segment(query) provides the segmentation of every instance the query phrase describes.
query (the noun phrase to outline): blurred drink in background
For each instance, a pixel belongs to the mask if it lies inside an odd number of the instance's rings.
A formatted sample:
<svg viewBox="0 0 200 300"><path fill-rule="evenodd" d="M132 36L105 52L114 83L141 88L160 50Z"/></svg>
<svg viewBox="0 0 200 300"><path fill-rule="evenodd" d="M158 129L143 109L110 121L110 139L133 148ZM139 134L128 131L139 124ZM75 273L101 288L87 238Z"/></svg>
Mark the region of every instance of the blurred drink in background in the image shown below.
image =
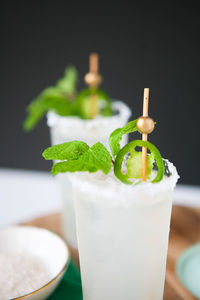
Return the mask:
<svg viewBox="0 0 200 300"><path fill-rule="evenodd" d="M47 121L50 131L52 145L60 144L65 142L69 142L75 140L81 140L91 146L97 142L101 142L109 149L109 134L117 128L122 127L126 124L131 115L131 112L128 106L124 103L120 101L112 101L112 116L108 117L98 116L94 119L90 120L82 119L78 117L74 116L62 117L51 111L47 115ZM68 178L71 174L64 173L66 174L58 174L57 179L60 186L62 205L62 227L64 236L68 243L73 249L77 249L77 244L75 220L74 205L72 195L72 187ZM126 144L129 137L125 135L122 139L121 144L122 146Z"/></svg>

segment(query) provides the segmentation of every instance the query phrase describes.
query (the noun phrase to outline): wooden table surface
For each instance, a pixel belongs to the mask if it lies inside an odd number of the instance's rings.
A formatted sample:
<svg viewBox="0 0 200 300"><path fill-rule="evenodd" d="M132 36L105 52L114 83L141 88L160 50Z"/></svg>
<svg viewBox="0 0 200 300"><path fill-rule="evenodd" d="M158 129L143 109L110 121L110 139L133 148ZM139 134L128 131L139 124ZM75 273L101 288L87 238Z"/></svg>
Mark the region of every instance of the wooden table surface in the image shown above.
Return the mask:
<svg viewBox="0 0 200 300"><path fill-rule="evenodd" d="M196 242L200 241L200 214L199 210L195 209L178 206L173 206L172 215L170 235L169 244L167 264L166 280L165 285L164 300L194 300L198 298L192 296L190 292L185 289L176 276L174 269L176 260L185 249ZM25 224L32 225L49 229L61 234L60 214L56 213L48 216L36 219Z"/></svg>

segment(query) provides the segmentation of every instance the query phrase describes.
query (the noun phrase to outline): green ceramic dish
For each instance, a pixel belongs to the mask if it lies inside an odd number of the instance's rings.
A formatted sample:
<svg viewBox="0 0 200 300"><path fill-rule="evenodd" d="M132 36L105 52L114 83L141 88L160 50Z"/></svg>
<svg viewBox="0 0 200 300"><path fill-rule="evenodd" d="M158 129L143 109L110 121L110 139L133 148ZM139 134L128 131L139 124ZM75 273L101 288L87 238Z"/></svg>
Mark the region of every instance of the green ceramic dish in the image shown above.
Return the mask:
<svg viewBox="0 0 200 300"><path fill-rule="evenodd" d="M176 273L179 279L184 286L195 296L199 299L200 299L200 242L193 246L188 248L180 257L177 262L176 267Z"/></svg>

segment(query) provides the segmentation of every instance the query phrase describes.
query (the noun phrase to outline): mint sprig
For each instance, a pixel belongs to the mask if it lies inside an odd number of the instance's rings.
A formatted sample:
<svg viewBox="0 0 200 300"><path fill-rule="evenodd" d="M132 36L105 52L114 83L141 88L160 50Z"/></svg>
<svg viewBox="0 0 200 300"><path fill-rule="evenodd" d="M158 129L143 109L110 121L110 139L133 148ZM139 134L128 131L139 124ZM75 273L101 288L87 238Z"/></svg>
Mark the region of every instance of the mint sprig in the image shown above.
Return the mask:
<svg viewBox="0 0 200 300"><path fill-rule="evenodd" d="M47 148L43 153L42 156L47 160L74 160L78 159L81 155L89 149L89 147L86 143L79 141L71 141L73 142L68 142L61 144L55 145L52 147Z"/></svg>
<svg viewBox="0 0 200 300"><path fill-rule="evenodd" d="M28 131L32 130L47 112L53 110L57 114L61 116L77 116L84 119L92 119L91 108L91 95L95 94L97 97L98 115L106 116L110 116L112 113L111 104L111 100L106 93L99 89L92 89L88 88L83 90L77 94L76 88L78 80L78 73L75 67L71 66L66 68L64 75L64 77L58 80L55 86L44 89L30 104L27 108L28 115L23 124L24 131Z"/></svg>
<svg viewBox="0 0 200 300"><path fill-rule="evenodd" d="M75 104L71 100L76 92L76 86L78 78L77 71L73 66L66 68L64 77L57 82L56 86L47 88L39 94L39 96L34 99L27 108L28 115L23 124L24 130L28 131L32 130L48 110L54 110L58 114L62 116L72 115L76 114L76 108Z"/></svg>
<svg viewBox="0 0 200 300"><path fill-rule="evenodd" d="M109 173L112 167L112 158L109 152L104 145L99 142L95 144L90 148L86 143L75 141L72 142L66 143L54 146L46 149L43 153L43 157L47 160L51 159L54 160L65 160L65 161L54 164L52 168L52 174L55 175L59 173L71 172L82 171L87 171L91 173L100 170L107 175Z"/></svg>
<svg viewBox="0 0 200 300"><path fill-rule="evenodd" d="M115 130L110 134L109 141L110 148L114 159L120 150L120 142L123 136L123 135L137 131L137 119L128 123L123 127Z"/></svg>
<svg viewBox="0 0 200 300"><path fill-rule="evenodd" d="M58 80L56 86L58 90L62 93L69 95L71 95L76 92L76 88L78 81L78 73L75 67L73 66L71 66L66 68L64 73L64 77Z"/></svg>

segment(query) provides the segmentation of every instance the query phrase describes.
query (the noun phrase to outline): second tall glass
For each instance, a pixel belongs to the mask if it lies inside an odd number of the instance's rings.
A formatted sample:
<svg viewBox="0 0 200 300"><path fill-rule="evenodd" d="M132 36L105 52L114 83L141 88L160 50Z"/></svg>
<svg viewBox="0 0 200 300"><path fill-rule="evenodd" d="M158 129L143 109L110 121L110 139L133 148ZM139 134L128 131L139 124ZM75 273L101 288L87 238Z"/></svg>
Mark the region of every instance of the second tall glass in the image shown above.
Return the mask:
<svg viewBox="0 0 200 300"><path fill-rule="evenodd" d="M131 115L131 112L128 106L124 103L120 101L116 101L112 103L112 107L113 115L109 117L98 116L92 120L79 119L81 118L71 116L67 117L63 117L59 116L53 112L49 112L47 115L47 123L50 129L51 141L52 145L58 144L75 140L80 140L86 142L90 146L100 141L107 147L109 147L109 134L117 128L122 127L126 124ZM71 184L68 179L68 174L59 174L57 176L58 182L60 186L63 210L62 208L62 224L63 232L64 236L68 243L73 249L77 249L77 244L75 220L74 207L72 196L72 188ZM120 144L123 145L127 143L127 136L124 136Z"/></svg>

